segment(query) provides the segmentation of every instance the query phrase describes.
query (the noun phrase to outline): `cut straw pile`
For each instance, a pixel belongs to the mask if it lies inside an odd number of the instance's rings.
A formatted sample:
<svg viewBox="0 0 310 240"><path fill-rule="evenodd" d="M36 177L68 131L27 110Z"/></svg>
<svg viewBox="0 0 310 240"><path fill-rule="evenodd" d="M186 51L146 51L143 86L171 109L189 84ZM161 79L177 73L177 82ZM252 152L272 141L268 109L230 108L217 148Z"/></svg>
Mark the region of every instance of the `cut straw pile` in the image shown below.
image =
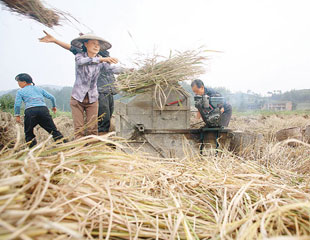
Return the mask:
<svg viewBox="0 0 310 240"><path fill-rule="evenodd" d="M221 156L208 155L203 157L193 153L189 146L184 146L184 159L153 159L142 153L126 154L121 150L127 146L116 139L112 141L102 136L94 138L89 137L62 145L47 146L43 143L32 150L27 149L16 152L9 150L2 150L0 164L0 239L93 239L266 239L278 236L288 236L292 239L303 239L300 237L310 236L310 209L309 176L291 171L272 163L273 154L280 155L289 165L290 159L285 159L288 150L283 146L266 147L265 159L269 159L269 166L265 167L257 162L234 156L224 151ZM296 165L309 164L309 155L305 154L303 161ZM301 146L299 150L309 154L308 146Z"/></svg>
<svg viewBox="0 0 310 240"><path fill-rule="evenodd" d="M51 27L61 24L59 23L60 19L60 15L64 15L64 13L58 10L54 9L49 9L44 6L40 0L1 0L2 4L6 6L10 11L23 15L27 17L35 20L49 27Z"/></svg>
<svg viewBox="0 0 310 240"><path fill-rule="evenodd" d="M13 115L9 113L0 111L0 151L3 147L7 146L8 147L13 147L15 144L17 136L18 131L20 127L16 125Z"/></svg>
<svg viewBox="0 0 310 240"><path fill-rule="evenodd" d="M203 50L200 49L191 51L179 52L166 58L156 55L136 62L137 70L129 71L119 75L117 79L118 88L126 95L134 95L148 91L154 86L160 89L170 86L177 86L178 82L188 80L192 80L205 72L204 63L207 59Z"/></svg>

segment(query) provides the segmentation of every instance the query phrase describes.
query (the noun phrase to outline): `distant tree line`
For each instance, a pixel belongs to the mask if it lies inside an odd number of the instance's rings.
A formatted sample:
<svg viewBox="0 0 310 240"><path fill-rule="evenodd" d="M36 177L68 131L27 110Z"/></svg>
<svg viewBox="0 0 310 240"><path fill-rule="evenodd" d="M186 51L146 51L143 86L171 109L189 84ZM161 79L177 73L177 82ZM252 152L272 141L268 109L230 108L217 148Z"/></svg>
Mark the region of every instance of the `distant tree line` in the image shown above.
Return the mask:
<svg viewBox="0 0 310 240"><path fill-rule="evenodd" d="M310 102L310 89L305 89L301 90L293 90L286 92L283 93L280 91L269 92L270 96L271 94L271 99L275 100L284 101L291 101L297 103L299 103Z"/></svg>
<svg viewBox="0 0 310 240"><path fill-rule="evenodd" d="M295 107L300 103L310 103L310 89L297 90L293 90L282 93L282 92L277 90L270 92L268 92L269 96L262 96L249 90L245 93L241 92L233 93L228 89L223 87L212 87L217 91L225 97L227 101L231 103L234 109L241 111L253 110L262 108L264 104L270 101L291 101ZM70 112L70 100L72 89L72 87L65 87L58 89L47 87L42 87L48 92L55 96L58 110L66 112ZM2 111L13 112L15 96L17 90L13 90L7 94L0 97L0 108ZM192 97L195 94L192 92L190 84L182 81L181 85ZM46 101L48 108L52 107L50 101ZM116 94L115 99L119 99L122 97ZM192 105L194 105L193 97L191 100Z"/></svg>

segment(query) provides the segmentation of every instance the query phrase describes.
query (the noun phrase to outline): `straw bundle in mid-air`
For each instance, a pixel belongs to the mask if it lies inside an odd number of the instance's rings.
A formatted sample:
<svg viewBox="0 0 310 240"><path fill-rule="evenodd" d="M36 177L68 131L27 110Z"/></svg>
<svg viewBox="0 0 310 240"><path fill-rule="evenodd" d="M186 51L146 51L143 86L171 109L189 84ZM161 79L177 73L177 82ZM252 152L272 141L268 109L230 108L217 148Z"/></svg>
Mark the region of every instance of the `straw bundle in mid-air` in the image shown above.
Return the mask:
<svg viewBox="0 0 310 240"><path fill-rule="evenodd" d="M204 62L208 59L205 55L206 51L200 50L195 50L182 52L178 52L166 58L156 55L136 62L137 66L137 70L131 71L127 71L124 73L119 75L117 79L118 88L126 95L130 95L130 96L149 91L151 87L155 86L161 89L170 86L177 86L177 83L186 80L192 80L205 72Z"/></svg>
<svg viewBox="0 0 310 240"><path fill-rule="evenodd" d="M40 0L1 0L0 2L7 7L10 11L18 13L27 17L35 20L49 27L51 27L61 24L59 23L60 19L60 15L64 15L59 10L51 9L46 8L42 3Z"/></svg>

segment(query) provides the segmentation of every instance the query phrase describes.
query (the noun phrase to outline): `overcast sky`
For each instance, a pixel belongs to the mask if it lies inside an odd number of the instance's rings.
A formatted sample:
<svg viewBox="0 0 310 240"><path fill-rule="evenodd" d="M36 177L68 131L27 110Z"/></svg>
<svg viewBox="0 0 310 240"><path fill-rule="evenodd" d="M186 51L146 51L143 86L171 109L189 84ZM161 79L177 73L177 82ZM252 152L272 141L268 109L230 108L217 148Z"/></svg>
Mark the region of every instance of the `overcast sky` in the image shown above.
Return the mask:
<svg viewBox="0 0 310 240"><path fill-rule="evenodd" d="M214 54L206 75L200 77L209 85L216 87L222 86L234 91L244 91L251 90L258 93L264 94L268 91L310 88L309 82L310 78L310 0L193 0L189 1L175 0L115 0L111 1L95 0L46 0L46 2L56 8L71 13L80 23L63 22L63 25L50 29L36 22L17 15L2 9L0 11L0 75L1 79L0 90L12 89L17 87L14 77L21 72L26 72L32 75L37 85L50 84L64 86L72 86L75 78L74 63L74 56L69 52L53 44L40 43L37 39L43 35L42 30L46 30L60 39L69 42L81 32L86 33L92 31L112 43L111 55L117 57L121 63L129 66L137 53L152 53L156 48L156 52L168 56L170 50L181 50L194 49L203 45L210 49L223 51L219 54Z"/></svg>

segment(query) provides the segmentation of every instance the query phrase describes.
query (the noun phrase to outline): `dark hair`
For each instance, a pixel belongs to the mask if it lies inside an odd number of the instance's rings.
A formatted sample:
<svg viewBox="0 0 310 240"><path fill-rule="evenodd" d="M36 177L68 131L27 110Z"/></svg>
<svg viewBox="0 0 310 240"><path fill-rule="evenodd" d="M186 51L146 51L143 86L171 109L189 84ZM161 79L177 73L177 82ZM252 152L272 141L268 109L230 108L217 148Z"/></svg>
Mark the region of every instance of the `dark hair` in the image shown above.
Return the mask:
<svg viewBox="0 0 310 240"><path fill-rule="evenodd" d="M86 41L83 41L82 48L83 52L87 52L87 48L85 47L84 43L88 42L88 40L84 40Z"/></svg>
<svg viewBox="0 0 310 240"><path fill-rule="evenodd" d="M198 89L199 88L204 87L204 85L203 81L199 79L194 79L196 80L192 81L191 86L192 87L196 85Z"/></svg>
<svg viewBox="0 0 310 240"><path fill-rule="evenodd" d="M29 74L25 73L20 73L22 74L18 74L15 78L16 81L20 81L28 83L33 83L31 84L35 85L33 81L31 76Z"/></svg>

